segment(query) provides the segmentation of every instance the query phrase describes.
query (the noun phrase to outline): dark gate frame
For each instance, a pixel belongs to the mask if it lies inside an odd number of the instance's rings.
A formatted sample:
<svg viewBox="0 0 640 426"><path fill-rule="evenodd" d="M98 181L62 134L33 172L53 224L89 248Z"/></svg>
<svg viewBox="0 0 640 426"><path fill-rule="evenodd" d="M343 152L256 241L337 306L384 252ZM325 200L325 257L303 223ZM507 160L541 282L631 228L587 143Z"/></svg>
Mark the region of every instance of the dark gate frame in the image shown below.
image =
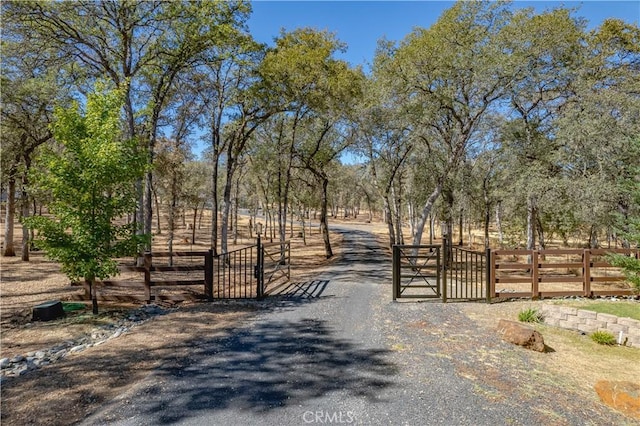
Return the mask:
<svg viewBox="0 0 640 426"><path fill-rule="evenodd" d="M481 252L450 245L443 239L441 245L393 245L393 300L401 298L421 298L430 299L439 298L444 302L450 301L491 300L491 249ZM430 288L433 292L429 294L402 294L407 290L413 288ZM436 274L424 274L422 269L434 267L428 263L431 259L436 259ZM427 285L413 283L418 279L425 281ZM419 252L427 248L430 252L425 255ZM408 274L402 272L408 269L412 270ZM428 281L435 279L435 285ZM421 258L425 260L420 263Z"/></svg>
<svg viewBox="0 0 640 426"><path fill-rule="evenodd" d="M418 246L408 245L393 245L393 300L400 298L441 298L440 288L441 276L441 245L422 245ZM402 294L407 290L417 288L421 289L428 288L432 290L434 294ZM428 262L435 259L436 263L435 275L423 273L423 269L431 268L434 266ZM420 254L420 250L429 250L427 254ZM435 278L436 283L432 284L429 280ZM410 270L410 273L402 273L406 270ZM418 279L418 284L413 283Z"/></svg>

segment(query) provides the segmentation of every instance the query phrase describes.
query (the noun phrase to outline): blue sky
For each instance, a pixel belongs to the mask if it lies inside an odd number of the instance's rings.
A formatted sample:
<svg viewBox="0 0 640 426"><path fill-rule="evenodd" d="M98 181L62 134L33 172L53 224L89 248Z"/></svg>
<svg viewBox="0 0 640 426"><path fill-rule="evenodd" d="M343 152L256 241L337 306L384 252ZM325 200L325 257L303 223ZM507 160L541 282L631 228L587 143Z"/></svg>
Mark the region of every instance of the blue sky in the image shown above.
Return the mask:
<svg viewBox="0 0 640 426"><path fill-rule="evenodd" d="M453 2L445 1L261 1L252 2L253 12L248 24L250 31L257 40L271 45L282 29L289 31L301 27L311 27L336 33L337 38L348 45L347 52L338 56L354 65L371 63L378 40L383 37L396 41L403 39L415 27L428 27L436 21L443 11L451 6ZM515 1L512 6L516 8L532 7L539 12L559 6L578 9L575 15L586 18L590 28L595 28L606 18L615 17L637 25L640 19L640 0L628 1Z"/></svg>

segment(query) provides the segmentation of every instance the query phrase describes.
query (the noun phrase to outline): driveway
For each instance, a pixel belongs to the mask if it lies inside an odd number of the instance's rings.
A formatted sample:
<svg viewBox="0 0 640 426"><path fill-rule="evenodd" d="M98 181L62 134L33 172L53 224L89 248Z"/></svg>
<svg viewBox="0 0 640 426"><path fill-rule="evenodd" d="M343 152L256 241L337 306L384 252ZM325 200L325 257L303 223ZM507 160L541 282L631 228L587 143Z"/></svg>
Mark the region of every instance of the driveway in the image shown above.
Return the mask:
<svg viewBox="0 0 640 426"><path fill-rule="evenodd" d="M625 419L600 404L587 404L565 389L558 389L544 371L537 371L532 357L545 356L503 343L491 329L479 327L461 312L460 305L435 302L391 302L391 260L386 250L380 248L365 226L333 227L344 235L344 254L322 272L290 287L287 294L255 303L262 308L249 322L236 326L224 336L203 336L193 348L193 356L164 364L129 393L105 405L102 410L86 420L84 424L148 425L153 424L218 425L390 424L395 425L545 425L625 424Z"/></svg>

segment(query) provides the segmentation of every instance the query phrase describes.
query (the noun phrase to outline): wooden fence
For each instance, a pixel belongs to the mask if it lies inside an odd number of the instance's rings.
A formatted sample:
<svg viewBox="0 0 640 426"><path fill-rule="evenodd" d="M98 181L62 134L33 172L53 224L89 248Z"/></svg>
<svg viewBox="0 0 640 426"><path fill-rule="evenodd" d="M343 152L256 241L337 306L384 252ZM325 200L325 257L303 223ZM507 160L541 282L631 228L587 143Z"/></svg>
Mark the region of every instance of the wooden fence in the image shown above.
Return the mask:
<svg viewBox="0 0 640 426"><path fill-rule="evenodd" d="M602 295L633 295L633 289L624 283L625 279L620 269L612 266L608 261L606 256L611 253L616 253L639 258L639 249L553 249L551 250L492 250L490 262L490 292L492 298L509 297L525 297L538 298L572 296L592 297Z"/></svg>
<svg viewBox="0 0 640 426"><path fill-rule="evenodd" d="M213 296L213 256L212 251L188 251L184 252L164 252L146 253L142 255L143 265L139 266L120 265L119 269L122 275L130 271L137 274L129 275L119 280L96 281L97 298L102 301L139 302L161 301L170 302L205 299L212 300ZM170 258L172 265L154 265L153 260L157 258ZM90 297L88 282L84 282L85 293L82 298L87 301ZM174 261L179 262L186 259L188 264L173 265ZM142 272L142 280L138 277Z"/></svg>

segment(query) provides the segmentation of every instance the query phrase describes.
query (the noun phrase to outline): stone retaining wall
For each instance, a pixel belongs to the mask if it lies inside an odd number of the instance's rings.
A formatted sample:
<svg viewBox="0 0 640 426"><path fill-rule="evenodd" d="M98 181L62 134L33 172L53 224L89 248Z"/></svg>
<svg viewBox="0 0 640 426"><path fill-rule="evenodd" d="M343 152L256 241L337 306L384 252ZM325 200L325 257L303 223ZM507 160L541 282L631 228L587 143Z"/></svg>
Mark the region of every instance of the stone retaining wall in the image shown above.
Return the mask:
<svg viewBox="0 0 640 426"><path fill-rule="evenodd" d="M608 331L612 333L618 341L620 332L622 332L622 343L631 346L640 348L640 321L628 318L621 318L614 315L600 313L569 307L557 305L550 305L544 304L541 310L546 324L566 329L574 330L586 333L592 333L599 330Z"/></svg>

